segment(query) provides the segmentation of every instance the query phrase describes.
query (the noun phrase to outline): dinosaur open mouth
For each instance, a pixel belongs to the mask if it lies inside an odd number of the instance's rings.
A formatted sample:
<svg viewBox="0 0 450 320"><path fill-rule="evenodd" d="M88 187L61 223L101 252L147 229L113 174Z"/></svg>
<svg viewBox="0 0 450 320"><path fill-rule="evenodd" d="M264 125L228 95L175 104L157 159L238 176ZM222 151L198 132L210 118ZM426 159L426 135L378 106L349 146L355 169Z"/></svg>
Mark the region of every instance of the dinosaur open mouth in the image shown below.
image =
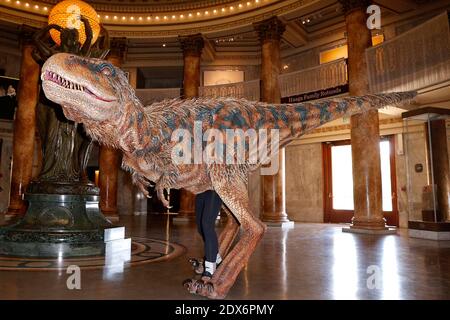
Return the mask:
<svg viewBox="0 0 450 320"><path fill-rule="evenodd" d="M44 80L52 81L53 82L67 89L84 92L85 93L90 95L98 100L100 100L106 102L111 102L115 100L111 100L100 97L94 93L86 87L83 86L68 80L55 73L51 71L46 71L44 76Z"/></svg>

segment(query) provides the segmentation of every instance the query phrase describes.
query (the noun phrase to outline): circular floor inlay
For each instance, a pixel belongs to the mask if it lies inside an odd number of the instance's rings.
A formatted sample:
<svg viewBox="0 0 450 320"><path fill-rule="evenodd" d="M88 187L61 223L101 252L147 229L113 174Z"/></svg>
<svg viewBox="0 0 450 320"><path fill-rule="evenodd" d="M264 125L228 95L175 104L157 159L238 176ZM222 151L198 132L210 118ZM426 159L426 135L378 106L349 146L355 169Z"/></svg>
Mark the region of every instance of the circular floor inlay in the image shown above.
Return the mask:
<svg viewBox="0 0 450 320"><path fill-rule="evenodd" d="M126 258L119 254L115 254L110 257L100 256L58 259L58 258L50 259L11 257L0 255L0 270L48 271L57 270L66 270L69 265L76 265L83 269L97 269L121 266L127 267L146 263L164 261L173 259L179 256L185 252L185 248L178 244L156 239L132 237L131 257Z"/></svg>

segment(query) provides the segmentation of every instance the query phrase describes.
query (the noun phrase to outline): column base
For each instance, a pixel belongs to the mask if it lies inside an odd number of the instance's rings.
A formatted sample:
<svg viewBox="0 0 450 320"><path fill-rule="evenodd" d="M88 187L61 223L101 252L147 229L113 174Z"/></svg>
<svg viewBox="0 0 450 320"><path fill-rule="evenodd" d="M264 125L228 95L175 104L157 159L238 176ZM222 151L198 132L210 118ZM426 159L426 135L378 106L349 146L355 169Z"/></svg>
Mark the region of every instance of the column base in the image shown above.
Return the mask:
<svg viewBox="0 0 450 320"><path fill-rule="evenodd" d="M264 224L268 227L275 227L285 229L289 229L294 228L294 224L295 225L293 221L275 222L269 222L263 221Z"/></svg>
<svg viewBox="0 0 450 320"><path fill-rule="evenodd" d="M195 214L192 214L172 213L170 214L174 215L173 219L173 223L180 223L191 222L195 220Z"/></svg>
<svg viewBox="0 0 450 320"><path fill-rule="evenodd" d="M351 226L342 228L342 232L349 233L365 234L380 235L385 235L396 234L397 232L397 228L393 227L389 227L387 226L383 228L375 228L369 229L371 228L365 228L351 225Z"/></svg>

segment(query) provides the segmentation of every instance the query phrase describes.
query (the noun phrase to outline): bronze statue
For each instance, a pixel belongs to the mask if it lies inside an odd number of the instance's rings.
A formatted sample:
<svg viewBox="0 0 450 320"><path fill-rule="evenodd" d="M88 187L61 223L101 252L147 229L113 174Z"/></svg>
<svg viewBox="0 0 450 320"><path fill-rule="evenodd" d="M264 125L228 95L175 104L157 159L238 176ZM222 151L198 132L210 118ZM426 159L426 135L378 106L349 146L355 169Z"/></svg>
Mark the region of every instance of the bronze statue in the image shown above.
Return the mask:
<svg viewBox="0 0 450 320"><path fill-rule="evenodd" d="M32 182L29 189L34 193L78 194L82 193L97 194L98 190L87 177L86 169L92 144L91 140L84 132L82 125L77 126L74 122L67 120L63 114L60 106L50 101L41 95L37 110L37 119L39 134L42 143L43 165L37 180ZM86 33L86 40L82 46L79 40L79 33L77 29L64 28L58 25L52 24L36 32L33 38L36 48L33 54L34 59L41 65L52 55L60 52L76 54L80 56L104 58L108 52L108 38L106 30L102 28L99 41L93 47L91 42L93 37L92 29L86 17L80 15L80 19L84 25ZM48 40L51 29L59 30L61 41L60 45L51 45Z"/></svg>

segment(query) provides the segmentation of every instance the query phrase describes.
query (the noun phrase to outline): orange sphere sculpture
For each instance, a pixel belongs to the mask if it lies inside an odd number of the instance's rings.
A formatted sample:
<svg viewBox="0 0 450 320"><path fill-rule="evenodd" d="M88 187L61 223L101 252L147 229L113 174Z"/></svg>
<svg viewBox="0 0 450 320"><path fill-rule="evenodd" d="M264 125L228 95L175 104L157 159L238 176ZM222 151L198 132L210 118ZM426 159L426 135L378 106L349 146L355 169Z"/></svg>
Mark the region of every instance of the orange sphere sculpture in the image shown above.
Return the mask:
<svg viewBox="0 0 450 320"><path fill-rule="evenodd" d="M79 34L79 40L82 45L86 40L85 28L83 23L80 19L81 15L87 18L93 31L92 45L96 42L100 32L100 20L95 9L85 2L78 0L64 0L54 6L49 15L48 24L55 24L61 26L62 28L77 29ZM53 29L50 32L51 37L56 44L60 45L60 32Z"/></svg>

